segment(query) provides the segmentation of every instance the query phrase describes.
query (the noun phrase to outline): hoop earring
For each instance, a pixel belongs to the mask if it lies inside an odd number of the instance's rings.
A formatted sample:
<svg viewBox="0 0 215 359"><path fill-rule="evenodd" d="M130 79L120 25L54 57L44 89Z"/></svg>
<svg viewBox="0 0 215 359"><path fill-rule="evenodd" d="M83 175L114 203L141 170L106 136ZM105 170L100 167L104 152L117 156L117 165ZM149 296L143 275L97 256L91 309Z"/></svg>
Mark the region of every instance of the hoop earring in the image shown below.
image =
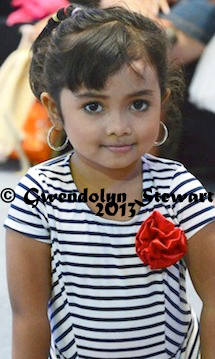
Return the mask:
<svg viewBox="0 0 215 359"><path fill-rule="evenodd" d="M167 127L161 120L160 123L162 125L164 132L164 136L162 140L160 141L155 141L154 146L160 146L165 143L167 139L169 134L168 131Z"/></svg>
<svg viewBox="0 0 215 359"><path fill-rule="evenodd" d="M54 150L55 151L59 151L65 149L69 141L67 136L66 139L64 143L60 146L56 147L52 145L50 140L51 138L51 134L54 128L55 128L54 124L49 130L47 136L47 142L50 148Z"/></svg>

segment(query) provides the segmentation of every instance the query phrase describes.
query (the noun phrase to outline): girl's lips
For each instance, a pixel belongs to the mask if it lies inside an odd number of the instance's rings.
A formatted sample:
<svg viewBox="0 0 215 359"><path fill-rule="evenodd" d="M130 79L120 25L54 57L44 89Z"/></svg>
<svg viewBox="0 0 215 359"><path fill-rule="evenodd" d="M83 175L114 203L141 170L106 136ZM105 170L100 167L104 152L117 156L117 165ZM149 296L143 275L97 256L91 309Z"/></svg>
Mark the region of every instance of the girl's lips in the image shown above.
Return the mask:
<svg viewBox="0 0 215 359"><path fill-rule="evenodd" d="M112 152L119 153L123 153L127 152L131 149L132 145L119 145L117 146L105 146L106 148Z"/></svg>

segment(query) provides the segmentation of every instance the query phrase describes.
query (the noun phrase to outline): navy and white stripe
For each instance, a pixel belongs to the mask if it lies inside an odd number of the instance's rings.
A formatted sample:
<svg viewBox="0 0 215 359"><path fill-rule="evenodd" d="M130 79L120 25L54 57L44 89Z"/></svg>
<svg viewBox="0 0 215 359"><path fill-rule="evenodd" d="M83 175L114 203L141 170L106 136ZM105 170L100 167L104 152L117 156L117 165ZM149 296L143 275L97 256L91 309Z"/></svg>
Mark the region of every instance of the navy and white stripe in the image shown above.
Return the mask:
<svg viewBox="0 0 215 359"><path fill-rule="evenodd" d="M146 207L142 207L138 215L125 222L110 220L96 216L85 203L52 202L44 204L41 200L35 208L24 203L23 197L28 189L34 187L47 193L78 191L70 174L70 155L57 158L31 168L18 185L16 191L16 199L12 204L5 225L40 241L50 243L52 256L52 295L49 305L49 317L51 323L54 355L50 352L50 359L56 358L105 359L135 358L140 359L199 359L199 344L198 325L186 298L185 274L186 268L183 260L164 270L150 270L135 253L135 236L142 222L156 209L176 225L181 227L189 238L215 218L215 210L210 202L191 203L187 200L176 203L170 200L166 203L153 201ZM205 192L200 183L177 162L146 155L142 158L143 164L143 189L152 188L154 192L182 194L192 192Z"/></svg>

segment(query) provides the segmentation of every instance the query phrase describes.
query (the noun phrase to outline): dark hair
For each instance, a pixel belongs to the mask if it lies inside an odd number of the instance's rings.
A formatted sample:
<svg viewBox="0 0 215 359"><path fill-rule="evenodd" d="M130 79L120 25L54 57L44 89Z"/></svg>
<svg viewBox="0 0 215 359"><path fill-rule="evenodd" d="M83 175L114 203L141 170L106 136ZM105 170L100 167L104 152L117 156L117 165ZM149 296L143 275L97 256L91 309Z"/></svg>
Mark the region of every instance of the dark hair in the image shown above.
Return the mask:
<svg viewBox="0 0 215 359"><path fill-rule="evenodd" d="M166 110L166 114L176 118L179 113L177 104L182 98L182 78L181 73L178 69L172 68L168 62L168 41L164 29L148 18L119 7L104 9L84 7L78 10L74 16L70 15L76 6L72 5L65 10L61 9L58 13L58 18L63 21L57 23L51 18L47 26L39 36L33 45L33 56L30 71L30 81L33 92L39 99L42 91L47 91L56 102L60 110L59 95L64 86L74 92L82 86L98 90L104 88L107 79L125 65L131 65L134 60L145 58L156 70L162 96L168 86L172 90L172 95Z"/></svg>

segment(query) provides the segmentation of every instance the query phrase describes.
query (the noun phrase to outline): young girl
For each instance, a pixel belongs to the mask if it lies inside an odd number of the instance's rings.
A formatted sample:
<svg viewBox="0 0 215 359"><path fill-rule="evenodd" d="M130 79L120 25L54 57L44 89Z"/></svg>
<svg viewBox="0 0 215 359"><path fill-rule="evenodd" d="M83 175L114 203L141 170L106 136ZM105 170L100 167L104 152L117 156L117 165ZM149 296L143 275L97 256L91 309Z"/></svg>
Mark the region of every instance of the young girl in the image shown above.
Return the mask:
<svg viewBox="0 0 215 359"><path fill-rule="evenodd" d="M167 42L163 31L147 18L120 8L102 10L73 7L57 12L34 44L30 78L32 89L47 109L53 124L48 141L52 147L52 129L64 131L73 148L72 152L31 168L17 186L15 200L11 206L6 222L7 232L7 264L9 289L13 313L13 359L79 358L116 359L126 358L193 359L200 358L199 333L197 320L186 299L185 274L187 266L197 291L203 302L201 321L201 345L202 359L215 359L215 315L214 308L215 286L215 210L201 185L180 163L146 154L151 148L164 142L168 132L164 122L164 114L175 114L171 99L175 99L175 87L179 91L179 78L172 76L167 61Z"/></svg>

